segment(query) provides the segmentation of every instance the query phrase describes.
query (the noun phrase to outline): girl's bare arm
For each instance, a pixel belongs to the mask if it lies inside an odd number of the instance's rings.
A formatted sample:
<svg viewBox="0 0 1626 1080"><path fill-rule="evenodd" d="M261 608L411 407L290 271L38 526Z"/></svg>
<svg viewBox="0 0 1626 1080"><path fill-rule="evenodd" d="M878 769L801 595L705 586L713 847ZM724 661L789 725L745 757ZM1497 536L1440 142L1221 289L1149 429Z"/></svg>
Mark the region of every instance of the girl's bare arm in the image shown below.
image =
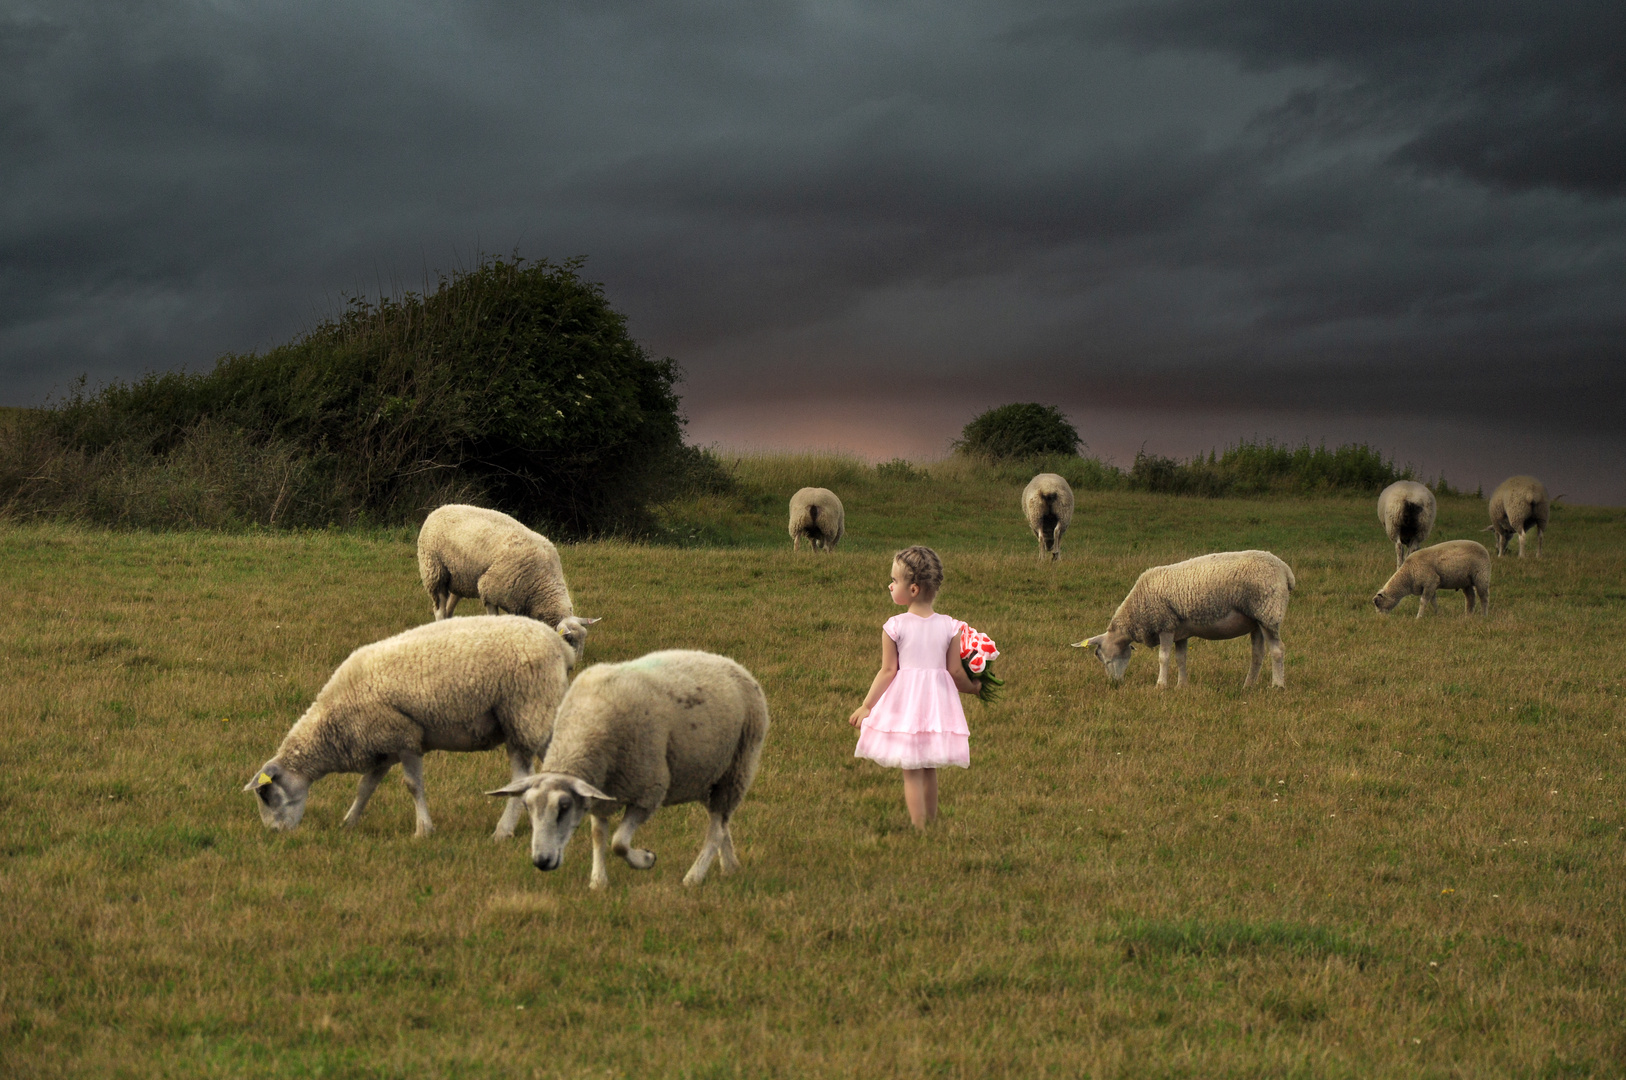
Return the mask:
<svg viewBox="0 0 1626 1080"><path fill-rule="evenodd" d="M960 659L960 639L957 635L949 641L945 664L957 688L961 693L978 694L981 689L980 682L970 677Z"/></svg>
<svg viewBox="0 0 1626 1080"><path fill-rule="evenodd" d="M898 657L896 644L883 630L882 635L882 664L861 706L853 711L849 719L849 724L856 727L860 724L893 681L898 671Z"/></svg>

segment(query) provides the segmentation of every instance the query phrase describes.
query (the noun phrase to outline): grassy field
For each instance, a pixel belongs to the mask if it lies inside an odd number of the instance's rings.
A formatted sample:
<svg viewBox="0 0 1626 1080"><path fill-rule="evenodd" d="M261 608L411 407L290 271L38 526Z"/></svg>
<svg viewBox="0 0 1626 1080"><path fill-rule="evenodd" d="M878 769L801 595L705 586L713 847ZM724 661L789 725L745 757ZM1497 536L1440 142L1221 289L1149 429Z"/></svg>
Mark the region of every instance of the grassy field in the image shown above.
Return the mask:
<svg viewBox="0 0 1626 1080"><path fill-rule="evenodd" d="M1020 482L964 466L883 477L853 462L783 459L739 464L756 495L704 499L667 511L701 548L587 544L562 551L580 613L601 616L587 660L623 660L663 646L708 647L746 663L765 686L774 718L758 781L735 821L743 871L686 891L678 882L702 839L702 811L666 809L639 833L661 860L647 873L613 862L609 892L590 895L585 833L552 875L531 868L525 838L493 844L502 755L432 755L425 770L437 834L415 842L409 796L391 781L353 834L337 829L356 778L323 780L296 834L265 833L242 786L350 650L428 619L409 534L150 534L1 526L0 661L0 1074L7 1076L641 1077L986 1076L1617 1076L1626 1060L1626 826L1620 753L1626 674L1626 510L1561 507L1541 559L1496 561L1489 620L1465 620L1459 592L1419 622L1412 600L1384 619L1367 600L1394 568L1370 499L1213 501L1085 493L1060 564L1043 565L1015 510ZM846 719L876 670L889 551L911 541L937 546L949 573L938 607L996 636L1008 693L994 708L968 703L974 765L942 777L943 819L924 836L909 829L898 774L854 759ZM1155 654L1139 653L1120 688L1072 642L1101 630L1140 569L1200 552L1266 546L1294 566L1299 584L1285 626L1288 688L1242 691L1248 642L1193 643L1190 689L1158 692ZM791 555L778 508L801 483L830 483L847 500L849 538L834 556ZM1482 501L1445 499L1435 539L1484 538Z"/></svg>

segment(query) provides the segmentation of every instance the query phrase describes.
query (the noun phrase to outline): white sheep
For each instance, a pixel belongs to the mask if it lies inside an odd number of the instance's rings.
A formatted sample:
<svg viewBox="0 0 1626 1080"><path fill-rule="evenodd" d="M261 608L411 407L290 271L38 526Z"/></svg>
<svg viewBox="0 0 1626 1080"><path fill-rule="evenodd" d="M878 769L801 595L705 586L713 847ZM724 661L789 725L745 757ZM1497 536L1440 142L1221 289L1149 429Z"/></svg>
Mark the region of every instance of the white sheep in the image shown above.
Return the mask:
<svg viewBox="0 0 1626 1080"><path fill-rule="evenodd" d="M1518 538L1518 554L1521 559L1524 555L1526 529L1535 526L1538 535L1537 556L1541 556L1543 535L1549 521L1551 500L1544 485L1533 476L1521 475L1507 478L1494 490L1489 503L1491 526L1486 530L1496 533L1498 557L1504 555L1509 540L1516 534Z"/></svg>
<svg viewBox="0 0 1626 1080"><path fill-rule="evenodd" d="M1074 507L1074 495L1066 479L1055 473L1042 473L1035 476L1024 489L1021 504L1028 524L1037 537L1042 555L1048 554L1052 560L1058 559L1061 540L1072 519Z"/></svg>
<svg viewBox="0 0 1626 1080"><path fill-rule="evenodd" d="M701 884L715 856L720 856L725 874L739 868L728 823L754 778L770 719L761 687L746 669L727 657L696 651L665 651L624 663L594 665L577 678L561 705L554 726L554 737L539 772L489 794L523 798L532 820L532 862L541 871L559 866L567 843L585 812L593 817L593 859L590 888L607 888L606 851L609 817L620 803L627 809L609 847L636 869L649 869L656 860L653 852L631 847L634 831L661 806L702 801L711 815L703 846L683 881L690 886Z"/></svg>
<svg viewBox="0 0 1626 1080"><path fill-rule="evenodd" d="M1134 644L1159 645L1158 687L1166 687L1171 647L1177 657L1178 685L1185 686L1187 641L1191 637L1220 640L1249 635L1252 641L1252 664L1243 686L1251 686L1258 677L1267 643L1271 658L1273 686L1285 687L1284 660L1286 651L1278 633L1296 582L1291 567L1270 552L1252 550L1210 554L1144 571L1112 617L1106 632L1078 643L1074 647L1092 647L1114 680L1122 680Z"/></svg>
<svg viewBox="0 0 1626 1080"><path fill-rule="evenodd" d="M415 802L417 837L432 832L422 777L423 756L430 751L478 752L506 744L513 778L525 777L548 748L554 715L565 694L574 652L557 631L530 619L482 616L429 623L355 650L336 670L311 705L288 732L276 753L243 789L257 794L260 816L267 827L289 832L300 823L310 785L330 773L362 773L356 798L342 824L355 826L374 790L397 761ZM523 807L515 798L501 815L494 837L511 837Z"/></svg>
<svg viewBox="0 0 1626 1080"><path fill-rule="evenodd" d="M793 550L799 550L800 539L806 536L815 549L832 551L844 534L844 510L840 500L829 488L803 487L792 496L789 506L789 532L793 542Z"/></svg>
<svg viewBox="0 0 1626 1080"><path fill-rule="evenodd" d="M1371 601L1380 613L1388 613L1406 596L1421 595L1416 618L1421 618L1427 609L1435 607L1437 589L1461 589L1465 594L1468 614L1474 613L1476 592L1482 615L1488 615L1491 566L1489 553L1483 545L1470 540L1454 540L1420 549L1409 556Z"/></svg>
<svg viewBox="0 0 1626 1080"><path fill-rule="evenodd" d="M1414 481L1402 480L1388 486L1379 494L1377 506L1378 517L1395 548L1397 569L1409 554L1423 546L1434 525L1437 512L1436 497L1426 485Z"/></svg>
<svg viewBox="0 0 1626 1080"><path fill-rule="evenodd" d="M505 612L537 619L557 629L575 652L578 663L582 656L589 627L600 619L576 617L557 549L548 539L501 512L468 505L447 504L429 514L418 535L417 552L422 583L430 595L436 621L449 618L461 597L479 597L489 615Z"/></svg>

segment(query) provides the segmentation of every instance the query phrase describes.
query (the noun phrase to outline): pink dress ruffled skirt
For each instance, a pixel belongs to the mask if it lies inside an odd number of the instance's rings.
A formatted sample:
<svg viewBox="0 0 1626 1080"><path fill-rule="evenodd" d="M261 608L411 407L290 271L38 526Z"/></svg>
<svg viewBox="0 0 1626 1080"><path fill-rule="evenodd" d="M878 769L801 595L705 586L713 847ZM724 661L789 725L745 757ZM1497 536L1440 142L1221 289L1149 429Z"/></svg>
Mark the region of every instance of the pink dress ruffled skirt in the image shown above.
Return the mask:
<svg viewBox="0 0 1626 1080"><path fill-rule="evenodd" d="M957 688L945 664L949 642L959 636L962 623L938 612L926 619L907 612L890 618L882 629L898 645L899 671L863 723L855 754L884 766L911 769L969 766L969 730Z"/></svg>

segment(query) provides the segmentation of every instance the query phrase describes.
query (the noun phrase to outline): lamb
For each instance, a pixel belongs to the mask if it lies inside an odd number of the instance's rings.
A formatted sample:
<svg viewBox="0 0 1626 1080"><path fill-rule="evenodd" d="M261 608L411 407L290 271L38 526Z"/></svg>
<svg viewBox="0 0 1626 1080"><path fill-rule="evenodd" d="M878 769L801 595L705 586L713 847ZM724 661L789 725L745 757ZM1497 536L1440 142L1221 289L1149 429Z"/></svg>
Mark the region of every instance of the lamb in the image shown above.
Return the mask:
<svg viewBox="0 0 1626 1080"><path fill-rule="evenodd" d="M1028 483L1022 495L1022 507L1030 528L1038 538L1041 556L1048 554L1052 561L1058 559L1061 540L1072 519L1074 504L1073 491L1064 477L1053 473L1040 473Z"/></svg>
<svg viewBox="0 0 1626 1080"><path fill-rule="evenodd" d="M1421 618L1425 610L1436 606L1437 589L1461 589L1465 594L1468 614L1474 613L1476 592L1482 615L1488 615L1491 564L1489 553L1483 545L1470 540L1454 540L1419 550L1410 555L1371 601L1380 613L1388 613L1406 596L1421 595L1416 618Z"/></svg>
<svg viewBox="0 0 1626 1080"><path fill-rule="evenodd" d="M1134 643L1159 645L1158 688L1166 687L1171 646L1176 656L1179 686L1186 685L1186 650L1189 637L1222 640L1249 634L1252 642L1252 663L1243 687L1251 686L1258 677L1267 643L1272 662L1272 685L1285 687L1284 663L1285 649L1278 632L1297 581L1290 567L1270 552L1250 550L1210 554L1144 571L1112 617L1106 632L1074 645L1092 648L1114 680L1122 680Z"/></svg>
<svg viewBox="0 0 1626 1080"><path fill-rule="evenodd" d="M555 870L584 812L593 816L593 857L590 888L607 888L606 851L609 818L619 803L627 808L609 848L638 870L653 867L655 853L630 846L636 829L661 806L704 801L711 817L700 853L683 880L686 886L700 885L715 857L720 855L725 874L739 868L728 823L754 778L770 719L763 691L748 671L732 659L700 651L664 651L624 663L594 665L577 678L560 707L551 744L539 772L492 792L493 796L523 797L532 820L532 863L541 871Z"/></svg>
<svg viewBox="0 0 1626 1080"><path fill-rule="evenodd" d="M844 534L844 510L840 500L829 488L803 487L792 496L789 506L789 532L793 542L793 551L799 550L800 538L807 537L815 549L832 551Z"/></svg>
<svg viewBox="0 0 1626 1080"><path fill-rule="evenodd" d="M430 513L419 532L417 552L422 583L430 595L436 621L450 618L460 598L479 596L488 614L505 612L537 619L556 628L574 650L577 663L582 658L589 627L600 619L576 617L556 547L548 539L501 512L468 505L447 504Z"/></svg>
<svg viewBox="0 0 1626 1080"><path fill-rule="evenodd" d="M560 634L536 620L482 616L429 623L355 650L335 671L309 708L290 729L276 753L243 789L256 793L261 819L267 827L290 832L300 823L310 786L330 772L362 773L356 798L342 822L347 828L356 825L371 795L395 763L400 762L416 808L416 837L432 833L422 777L423 755L430 751L477 752L506 744L513 779L525 777L548 748L555 711L564 696L575 653ZM510 837L523 809L517 797L506 807L493 839Z"/></svg>
<svg viewBox="0 0 1626 1080"><path fill-rule="evenodd" d="M1395 544L1396 564L1399 568L1408 556L1422 546L1433 528L1437 512L1437 504L1433 492L1425 485L1414 481L1402 480L1388 486L1380 493L1377 506L1378 516L1388 537Z"/></svg>
<svg viewBox="0 0 1626 1080"><path fill-rule="evenodd" d="M1533 476L1520 475L1507 478L1493 492L1489 505L1491 525L1488 530L1496 533L1498 558L1504 554L1509 540L1516 534L1518 538L1518 556L1523 559L1526 530L1533 525L1538 532L1537 557L1541 557L1544 532L1549 522L1551 501L1544 485Z"/></svg>

